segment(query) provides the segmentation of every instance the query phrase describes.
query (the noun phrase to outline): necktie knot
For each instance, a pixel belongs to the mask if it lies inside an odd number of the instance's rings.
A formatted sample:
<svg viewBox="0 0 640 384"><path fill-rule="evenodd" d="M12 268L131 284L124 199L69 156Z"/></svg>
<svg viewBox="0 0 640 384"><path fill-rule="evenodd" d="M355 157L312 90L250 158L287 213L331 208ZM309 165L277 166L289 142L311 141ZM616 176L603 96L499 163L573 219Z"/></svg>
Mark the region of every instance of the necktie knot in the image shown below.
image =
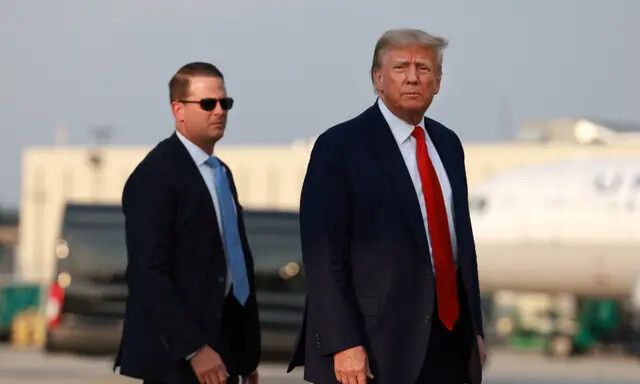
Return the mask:
<svg viewBox="0 0 640 384"><path fill-rule="evenodd" d="M415 126L413 130L411 135L418 140L420 140L424 141L425 138L423 129L419 126Z"/></svg>
<svg viewBox="0 0 640 384"><path fill-rule="evenodd" d="M210 156L205 162L205 164L214 169L218 168L221 164L219 159L215 156Z"/></svg>

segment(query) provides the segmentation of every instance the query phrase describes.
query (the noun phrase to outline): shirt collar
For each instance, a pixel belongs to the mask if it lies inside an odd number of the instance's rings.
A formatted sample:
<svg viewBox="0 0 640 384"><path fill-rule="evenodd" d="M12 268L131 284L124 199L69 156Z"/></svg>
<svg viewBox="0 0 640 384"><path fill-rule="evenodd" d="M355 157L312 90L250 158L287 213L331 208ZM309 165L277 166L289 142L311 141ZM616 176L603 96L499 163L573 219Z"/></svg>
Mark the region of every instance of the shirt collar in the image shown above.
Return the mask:
<svg viewBox="0 0 640 384"><path fill-rule="evenodd" d="M189 153L191 157L198 167L205 163L209 158L211 156L195 144L185 137L178 131L176 129L176 134L179 139L183 144Z"/></svg>
<svg viewBox="0 0 640 384"><path fill-rule="evenodd" d="M409 137L412 133L415 127L401 119L392 113L379 97L377 103L386 121L389 126L394 137L398 145L404 143ZM425 128L424 119L422 119L418 126L422 127L423 131Z"/></svg>

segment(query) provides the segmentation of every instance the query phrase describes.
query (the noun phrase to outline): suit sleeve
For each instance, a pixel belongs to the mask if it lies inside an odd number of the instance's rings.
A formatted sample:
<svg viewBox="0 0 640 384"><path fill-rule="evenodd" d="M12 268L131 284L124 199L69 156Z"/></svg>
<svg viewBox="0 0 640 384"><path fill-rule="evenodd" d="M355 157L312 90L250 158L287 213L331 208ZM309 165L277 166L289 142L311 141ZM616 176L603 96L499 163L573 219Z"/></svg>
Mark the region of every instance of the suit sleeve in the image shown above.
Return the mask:
<svg viewBox="0 0 640 384"><path fill-rule="evenodd" d="M473 318L476 332L484 338L483 322L482 318L480 294L478 273L477 256L469 209L468 185L467 181L464 150L461 141L457 139L460 146L460 151L462 164L464 185L464 199L465 203L462 208L463 214L463 220L462 220L464 231L465 241L470 251L469 256L471 273L469 276L471 280L470 300L473 313Z"/></svg>
<svg viewBox="0 0 640 384"><path fill-rule="evenodd" d="M142 303L148 321L159 333L160 342L173 361L182 360L206 344L206 339L194 320L186 313L181 299L174 288L170 275L170 256L175 248L174 237L175 214L177 199L168 182L166 176L151 170L149 164L135 171L125 187L123 197L128 258L127 282L131 295L136 295Z"/></svg>
<svg viewBox="0 0 640 384"><path fill-rule="evenodd" d="M300 207L300 226L303 258L307 281L309 330L321 354L330 355L362 344L362 330L358 320L356 299L351 278L349 251L349 202L347 185L344 170L339 164L348 159L338 159L338 147L323 135L319 137L312 152L303 186Z"/></svg>

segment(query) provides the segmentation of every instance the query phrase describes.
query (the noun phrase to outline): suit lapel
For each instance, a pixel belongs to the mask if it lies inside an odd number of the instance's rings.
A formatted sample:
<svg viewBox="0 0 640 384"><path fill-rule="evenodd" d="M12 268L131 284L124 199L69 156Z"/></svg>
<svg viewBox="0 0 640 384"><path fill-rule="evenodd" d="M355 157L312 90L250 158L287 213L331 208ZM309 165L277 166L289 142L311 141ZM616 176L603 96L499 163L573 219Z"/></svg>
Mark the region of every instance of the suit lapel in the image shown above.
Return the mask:
<svg viewBox="0 0 640 384"><path fill-rule="evenodd" d="M392 133L378 106L374 104L365 114L367 128L372 133L370 141L375 153L374 157L387 180L386 184L394 191L395 196L391 203L397 204L405 217L405 221L409 226L418 244L420 250L425 256L429 254L428 245L420 207L417 196L403 157Z"/></svg>
<svg viewBox="0 0 640 384"><path fill-rule="evenodd" d="M169 138L169 142L173 148L171 152L179 163L179 169L184 171L184 174L182 174L189 185L193 185L196 190L199 197L199 203L205 211L203 212L210 212L211 214L212 223L217 231L218 234L219 232L217 217L214 205L208 189L197 166L188 151L182 143L175 133ZM211 176L213 179L213 172Z"/></svg>

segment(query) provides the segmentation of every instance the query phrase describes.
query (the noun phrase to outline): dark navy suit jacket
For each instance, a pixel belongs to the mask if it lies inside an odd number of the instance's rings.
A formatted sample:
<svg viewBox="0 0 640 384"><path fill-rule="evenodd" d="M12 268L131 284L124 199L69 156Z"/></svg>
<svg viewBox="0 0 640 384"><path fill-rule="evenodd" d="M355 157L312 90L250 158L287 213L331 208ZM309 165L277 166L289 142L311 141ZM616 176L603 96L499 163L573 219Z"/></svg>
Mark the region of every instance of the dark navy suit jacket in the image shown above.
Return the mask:
<svg viewBox="0 0 640 384"><path fill-rule="evenodd" d="M378 106L374 105L356 118L329 129L317 139L311 155L301 197L300 218L303 257L308 284L308 293L301 335L297 343L289 369L305 364L305 380L317 383L334 383L333 354L361 344L366 348L376 383L414 383L425 361L434 311L435 284L424 225L416 193L397 143ZM463 149L457 134L435 121L427 118L424 123L445 167L452 188L453 210L458 246L458 269L467 294L475 334L483 335L476 255L468 206L468 194ZM481 370L476 347L470 361L470 376L479 383Z"/></svg>
<svg viewBox="0 0 640 384"><path fill-rule="evenodd" d="M122 202L125 216L128 259L126 278L129 290L121 346L115 362L123 375L170 384L198 382L186 357L207 344L220 354L230 374L249 374L257 368L260 352L260 337L255 289L253 281L253 261L246 237L242 215L231 173L226 166L235 201L251 292L245 307L227 305L230 298L225 298L227 267L221 237L211 196L195 163L175 134L157 145L137 167L126 182ZM226 314L222 308L238 308Z"/></svg>

